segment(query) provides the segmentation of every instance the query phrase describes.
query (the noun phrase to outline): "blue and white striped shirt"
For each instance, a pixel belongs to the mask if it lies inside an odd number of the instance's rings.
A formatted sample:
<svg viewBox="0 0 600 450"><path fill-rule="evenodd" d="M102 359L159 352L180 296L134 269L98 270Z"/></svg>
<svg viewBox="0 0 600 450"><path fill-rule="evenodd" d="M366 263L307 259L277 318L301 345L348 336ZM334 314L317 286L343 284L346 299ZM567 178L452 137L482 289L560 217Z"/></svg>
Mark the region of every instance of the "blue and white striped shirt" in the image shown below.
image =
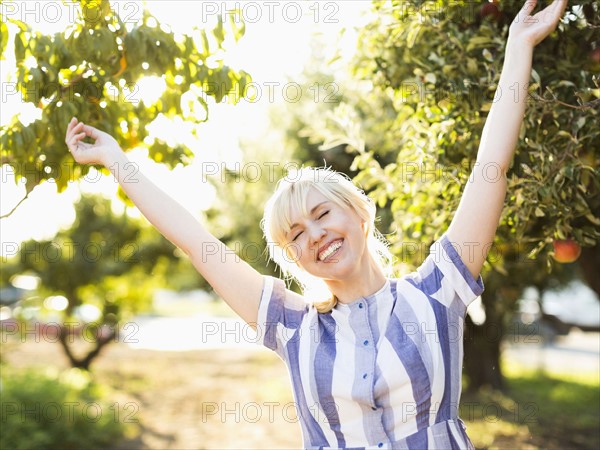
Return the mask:
<svg viewBox="0 0 600 450"><path fill-rule="evenodd" d="M258 319L261 343L273 350L283 359L289 370L305 448L463 449L473 447L465 432L465 426L458 416L463 356L463 326L467 307L483 290L482 278L474 279L447 237L443 236L431 248L429 256L415 272L401 278L388 280L378 292L348 304L338 304L329 314L320 314L299 295L286 289L283 281L272 277L265 278Z"/></svg>

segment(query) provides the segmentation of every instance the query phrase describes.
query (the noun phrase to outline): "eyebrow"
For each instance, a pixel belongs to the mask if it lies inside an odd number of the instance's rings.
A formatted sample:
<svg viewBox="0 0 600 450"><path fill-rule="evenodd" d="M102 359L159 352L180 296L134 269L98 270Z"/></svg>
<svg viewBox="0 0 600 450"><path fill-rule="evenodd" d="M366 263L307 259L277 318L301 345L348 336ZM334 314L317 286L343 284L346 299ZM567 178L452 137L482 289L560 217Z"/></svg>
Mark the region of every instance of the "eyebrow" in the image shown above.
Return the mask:
<svg viewBox="0 0 600 450"><path fill-rule="evenodd" d="M309 214L312 215L318 208L327 203L329 203L329 201L327 200L316 205L311 209ZM299 226L299 224L297 223L291 224L289 232L291 232L294 228Z"/></svg>

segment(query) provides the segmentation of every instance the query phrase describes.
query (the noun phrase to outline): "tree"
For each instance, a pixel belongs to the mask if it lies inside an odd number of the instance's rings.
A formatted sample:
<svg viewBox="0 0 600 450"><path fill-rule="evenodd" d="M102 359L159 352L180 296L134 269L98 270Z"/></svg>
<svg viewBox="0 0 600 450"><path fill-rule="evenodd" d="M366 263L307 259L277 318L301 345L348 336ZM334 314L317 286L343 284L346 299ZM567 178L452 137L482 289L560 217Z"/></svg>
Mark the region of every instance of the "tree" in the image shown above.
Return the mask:
<svg viewBox="0 0 600 450"><path fill-rule="evenodd" d="M10 4L1 11L7 16L0 18L0 58L7 56L9 39L14 42L15 73L6 90L10 101L30 102L38 109L38 118L29 123L16 116L0 130L1 164L13 172L18 183L25 181L26 194L21 203L37 185L45 181L55 183L58 192L62 192L70 181L80 180L92 167L75 165L63 142L67 124L73 116L111 133L124 148L145 147L154 161L166 164L169 168L190 163L192 152L180 141L166 143L167 137L150 135L148 126L159 116L179 120L196 134L200 123L209 120L209 101L235 103L246 95L246 85L252 80L248 73L228 67L223 58L227 45L243 36L245 27L240 15L229 14L228 25L219 16L213 29L196 29L189 35L174 32L144 9L142 19L133 25L112 9L109 0L81 0L77 6L77 18L63 31L49 36L32 30L27 24L12 17ZM178 283L193 284L188 263L174 257L174 247L157 234L122 216L109 215L110 207L104 200L85 198L77 208L78 219L72 231L60 231L53 241L22 243L21 249L35 248L31 255L21 252L2 274L5 279L16 270L28 270L38 274L44 287L43 295L63 295L69 302L62 315L61 343L73 366L87 368L104 346L111 341L123 320L148 303L153 285L143 277L154 270L153 282L161 281L161 274L177 262ZM67 339L67 325L86 304L92 304L100 310L100 317L84 329L92 348L84 357L78 357ZM149 76L159 77L165 87L153 102L135 100L140 81ZM61 252L57 260L50 262L38 252L57 247ZM119 189L119 196L130 205L123 191ZM93 254L80 253L90 248ZM106 168L95 167L107 174Z"/></svg>
<svg viewBox="0 0 600 450"><path fill-rule="evenodd" d="M124 324L133 314L150 306L154 288L165 285L165 280L171 266L178 263L179 258L175 247L152 228L143 224L142 219L131 219L125 212L118 215L111 211L111 201L101 196L83 196L76 206L76 219L72 228L60 231L50 240L40 242L32 240L22 243L13 258L7 261L2 276L6 282L15 274L28 273L39 277L41 286L36 297L25 301L25 305L40 308L55 316L60 317L54 328L36 330L43 333L54 332L72 366L88 370L93 361L107 344L121 338L134 335L135 324ZM87 310L97 315L87 319L80 315ZM83 355L79 355L83 341L88 344ZM56 303L56 298L65 299Z"/></svg>
<svg viewBox="0 0 600 450"><path fill-rule="evenodd" d="M355 81L342 85L341 103L304 116L304 134L323 143L322 148L346 144L356 155L351 169L359 171L355 179L391 216L390 228L385 231L404 271L421 263L431 243L446 231L475 161L483 124L491 104L502 65L508 26L522 5L522 1L502 1L497 14L489 14L487 2L409 2L373 2L374 19L360 31L360 45L350 69ZM600 43L594 38L599 25L600 1L571 1L569 11L556 33L536 48L531 86L517 86L501 95L529 95L529 102L516 156L509 177L509 194L496 238L483 271L487 287L482 298L487 318L482 326L467 319L465 347L465 370L473 390L485 384L502 387L499 344L511 309L525 287L533 285L542 290L570 277L574 268L553 262L551 243L558 239L574 238L584 249L581 274L593 273L593 261L600 253L600 179L597 168L600 164L600 130L597 126L600 94L596 73L600 67L596 56Z"/></svg>
<svg viewBox="0 0 600 450"><path fill-rule="evenodd" d="M80 0L77 19L65 31L51 35L46 35L33 31L27 24L12 17L0 17L0 58L5 56L9 39L14 33L15 82L7 84L6 91L13 101L20 100L34 104L40 111L40 118L24 125L16 116L0 130L1 164L9 164L17 182L25 181L27 195L44 180L52 180L60 193L66 188L68 182L82 178L91 167L74 165L64 143L65 130L70 119L75 116L113 135L124 148L146 147L153 159L170 167L189 163L192 153L179 142L168 146L163 138L149 136L148 126L160 113L169 118L179 117L192 126L208 120L208 99L212 98L218 103L226 97L232 104L245 96L246 86L252 79L244 70L236 71L224 64L222 56L226 37L231 35L236 41L244 35L244 23L232 13L228 29L219 15L215 28L210 32L197 29L192 36L175 33L159 22L146 9L140 22L136 24L125 24L117 12L112 10L108 0ZM138 83L143 77L155 75L164 81L164 93L151 105L135 99Z"/></svg>
<svg viewBox="0 0 600 450"><path fill-rule="evenodd" d="M295 163L289 161L290 153L281 143L274 128L273 132L259 140L245 140L240 143L242 158L234 164L224 164L216 171L218 164L206 171L214 174L206 179L215 186L218 193L212 206L206 213L206 220L211 232L229 248L258 271L266 275L280 276L278 267L269 260L267 246L260 227L266 202L275 189L276 182L285 175L286 168L291 164L297 167Z"/></svg>

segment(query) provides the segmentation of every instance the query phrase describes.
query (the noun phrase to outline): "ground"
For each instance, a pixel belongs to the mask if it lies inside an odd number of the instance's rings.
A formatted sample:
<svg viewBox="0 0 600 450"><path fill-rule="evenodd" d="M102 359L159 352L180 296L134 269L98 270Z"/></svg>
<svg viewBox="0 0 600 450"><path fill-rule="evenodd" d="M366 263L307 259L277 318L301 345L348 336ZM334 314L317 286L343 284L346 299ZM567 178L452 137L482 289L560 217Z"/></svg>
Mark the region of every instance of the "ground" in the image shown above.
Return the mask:
<svg viewBox="0 0 600 450"><path fill-rule="evenodd" d="M119 394L120 420L129 423L138 421L137 430L139 435L110 448L115 450L136 449L235 449L239 448L268 449L292 449L301 447L300 428L293 407L288 377L284 364L277 356L266 350L237 350L233 349L172 352L131 349L124 344L114 343L92 364L95 379L114 388ZM66 368L68 364L58 344L40 341L36 343L20 343L4 356L11 366L20 367L36 365Z"/></svg>
<svg viewBox="0 0 600 450"><path fill-rule="evenodd" d="M232 348L180 351L164 351L133 349L122 343L111 343L92 365L93 379L111 388L110 398L116 402L119 420L130 425L128 438L110 446L110 450L165 449L285 449L301 448L300 428L295 413L288 376L283 362L272 352L258 348ZM512 394L482 392L475 398L463 397L461 415L467 424L469 434L478 449L534 449L597 448L600 441L598 426L600 397L598 383L594 380L583 383L570 381L566 378L553 378L537 372L528 375L521 370L517 375L506 369ZM68 364L59 344L41 341L37 342L18 342L3 347L2 360L15 368L28 366L67 368ZM513 346L504 352L510 355L517 347ZM547 350L536 344L537 348L545 354ZM568 353L558 347L552 351ZM527 350L519 347L521 354Z"/></svg>

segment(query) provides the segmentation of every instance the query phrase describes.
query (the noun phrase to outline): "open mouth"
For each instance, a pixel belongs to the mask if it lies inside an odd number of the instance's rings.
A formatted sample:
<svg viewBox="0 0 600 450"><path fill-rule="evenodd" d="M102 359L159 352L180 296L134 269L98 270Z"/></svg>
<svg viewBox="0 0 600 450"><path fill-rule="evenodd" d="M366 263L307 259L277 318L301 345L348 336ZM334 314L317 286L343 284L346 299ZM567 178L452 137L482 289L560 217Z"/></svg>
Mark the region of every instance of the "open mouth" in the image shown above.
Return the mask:
<svg viewBox="0 0 600 450"><path fill-rule="evenodd" d="M321 261L325 261L330 258L335 254L336 254L341 247L342 245L342 240L336 240L330 244L318 254L318 260Z"/></svg>

